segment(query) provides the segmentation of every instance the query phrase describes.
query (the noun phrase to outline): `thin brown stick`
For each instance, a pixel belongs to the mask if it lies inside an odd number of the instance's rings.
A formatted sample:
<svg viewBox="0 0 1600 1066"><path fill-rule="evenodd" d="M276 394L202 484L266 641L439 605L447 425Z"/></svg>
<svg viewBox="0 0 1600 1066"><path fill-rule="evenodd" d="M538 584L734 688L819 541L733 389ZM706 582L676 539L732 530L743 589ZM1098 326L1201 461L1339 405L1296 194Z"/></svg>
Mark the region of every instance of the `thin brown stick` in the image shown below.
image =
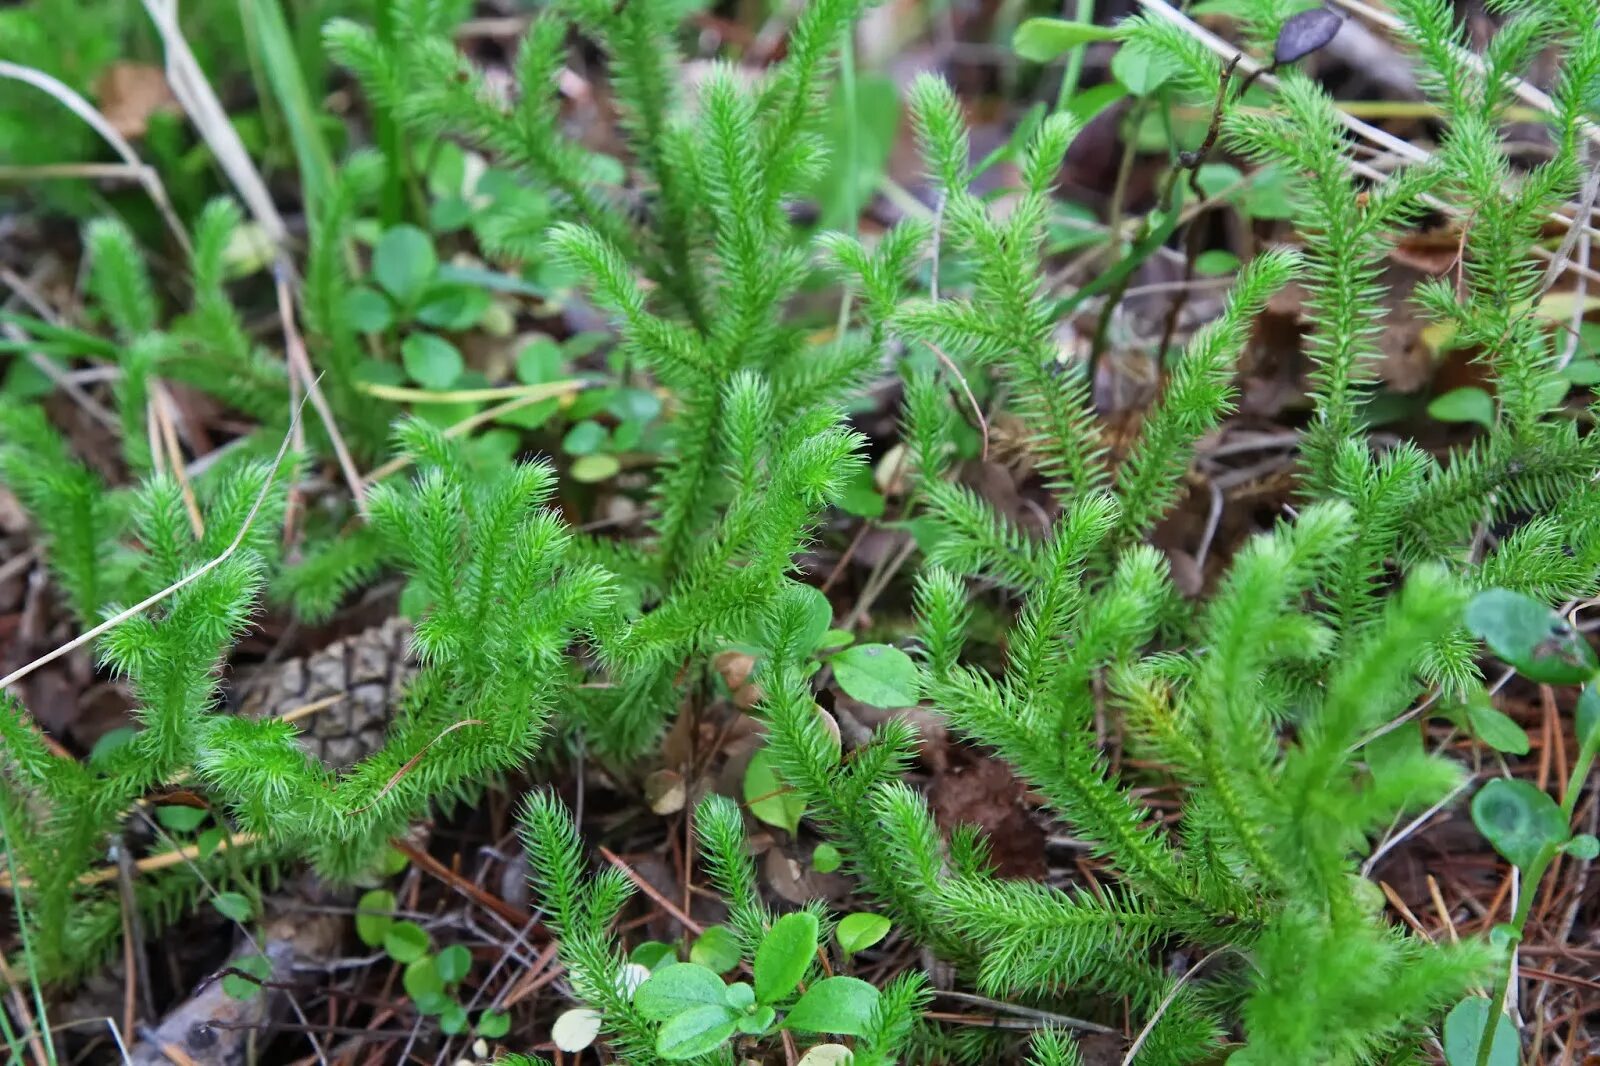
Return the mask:
<svg viewBox="0 0 1600 1066"><path fill-rule="evenodd" d="M704 926L697 922L633 870L625 861L602 845L598 850L601 856L622 872L637 888L666 911L688 930L697 935L704 932Z"/></svg>
<svg viewBox="0 0 1600 1066"><path fill-rule="evenodd" d="M412 771L431 747L448 735L461 728L486 724L482 719L464 719L447 727L434 737L394 773L374 798L368 803L349 812L353 816L361 813L376 805Z"/></svg>

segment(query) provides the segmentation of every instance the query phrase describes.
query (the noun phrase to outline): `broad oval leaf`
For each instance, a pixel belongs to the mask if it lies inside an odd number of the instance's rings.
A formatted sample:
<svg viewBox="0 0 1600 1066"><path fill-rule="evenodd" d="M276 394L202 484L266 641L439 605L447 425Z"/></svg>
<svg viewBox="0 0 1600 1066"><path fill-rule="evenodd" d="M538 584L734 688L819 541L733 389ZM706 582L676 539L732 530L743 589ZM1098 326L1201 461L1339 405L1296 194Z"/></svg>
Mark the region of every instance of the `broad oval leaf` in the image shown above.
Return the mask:
<svg viewBox="0 0 1600 1066"><path fill-rule="evenodd" d="M464 945L456 944L443 949L435 958L435 965L442 979L448 984L453 984L463 979L471 968L471 953Z"/></svg>
<svg viewBox="0 0 1600 1066"><path fill-rule="evenodd" d="M797 911L783 916L774 922L757 949L754 961L754 986L757 1000L764 1004L772 1004L786 997L801 981L815 954L818 945L819 927L816 917L807 911Z"/></svg>
<svg viewBox="0 0 1600 1066"><path fill-rule="evenodd" d="M1528 679L1549 684L1574 684L1589 680L1596 672L1595 656L1588 644L1543 603L1511 590L1496 588L1480 592L1468 606L1465 621L1471 631L1483 638L1493 652Z"/></svg>
<svg viewBox="0 0 1600 1066"><path fill-rule="evenodd" d="M1427 414L1438 421L1451 422L1472 422L1488 427L1493 427L1495 414L1494 401L1486 390L1471 386L1454 389L1439 396L1428 403Z"/></svg>
<svg viewBox="0 0 1600 1066"><path fill-rule="evenodd" d="M1118 35L1114 29L1083 22L1075 22L1057 18L1037 17L1025 20L1018 27L1013 39L1013 49L1021 58L1040 63L1049 62L1076 48L1092 42L1116 40Z"/></svg>
<svg viewBox="0 0 1600 1066"><path fill-rule="evenodd" d="M1526 754L1530 747L1526 731L1507 715L1485 702L1468 703L1467 714L1473 732L1481 741L1497 751L1520 755Z"/></svg>
<svg viewBox="0 0 1600 1066"><path fill-rule="evenodd" d="M427 932L414 922L405 921L392 924L385 932L383 942L385 950L391 958L400 963L410 963L422 957L428 951L429 939Z"/></svg>
<svg viewBox="0 0 1600 1066"><path fill-rule="evenodd" d="M805 1031L859 1036L866 1032L881 995L873 985L854 977L836 976L819 981L805 993L785 1018L784 1027Z"/></svg>
<svg viewBox="0 0 1600 1066"><path fill-rule="evenodd" d="M847 915L836 926L835 935L842 950L849 954L854 954L879 942L887 935L891 928L890 920L882 915L868 912L860 912Z"/></svg>
<svg viewBox="0 0 1600 1066"><path fill-rule="evenodd" d="M226 891L217 894L211 901L216 910L234 922L246 922L253 916L254 908L249 898L238 892Z"/></svg>
<svg viewBox="0 0 1600 1066"><path fill-rule="evenodd" d="M738 1017L726 1007L719 1004L696 1007L678 1014L663 1025L657 1036L656 1052L664 1058L675 1061L690 1059L714 1050L723 1044L736 1029Z"/></svg>
<svg viewBox="0 0 1600 1066"><path fill-rule="evenodd" d="M891 708L914 706L920 698L920 676L915 662L904 652L884 644L866 644L850 647L829 660L840 687L853 698L874 707Z"/></svg>
<svg viewBox="0 0 1600 1066"><path fill-rule="evenodd" d="M252 981L248 977L230 973L223 977L222 984L225 993L231 998L238 1000L249 1000L261 990L261 983L270 979L272 975L272 964L264 955L252 954L235 958L232 963L232 968L257 979Z"/></svg>
<svg viewBox="0 0 1600 1066"><path fill-rule="evenodd" d="M1568 855L1581 861L1589 861L1600 855L1600 840L1594 835L1585 833L1574 835L1564 844L1562 850Z"/></svg>
<svg viewBox="0 0 1600 1066"><path fill-rule="evenodd" d="M1443 1030L1443 1045L1447 1066L1477 1066L1480 1047L1490 1008L1490 1001L1483 997L1469 997L1457 1003L1446 1018ZM1503 1013L1496 1022L1488 1064L1492 1066L1517 1066L1520 1046L1515 1028Z"/></svg>
<svg viewBox="0 0 1600 1066"><path fill-rule="evenodd" d="M510 1014L505 1012L484 1011L479 1017L475 1028L480 1036L492 1040L502 1038L510 1031Z"/></svg>
<svg viewBox="0 0 1600 1066"><path fill-rule="evenodd" d="M402 979L403 986L407 994L419 1006L430 998L442 995L446 984L436 965L436 960L430 956L424 956L406 965Z"/></svg>
<svg viewBox="0 0 1600 1066"><path fill-rule="evenodd" d="M638 987L633 998L634 1007L646 1018L659 1021L668 1019L693 1008L709 1005L723 1006L725 996L725 984L717 974L704 966L693 963L673 963L656 971Z"/></svg>
<svg viewBox="0 0 1600 1066"><path fill-rule="evenodd" d="M1474 823L1482 834L1501 855L1520 869L1527 870L1533 866L1544 849L1560 847L1571 835L1559 808L1548 794L1528 782L1516 779L1496 778L1485 785L1474 797L1471 807Z"/></svg>
<svg viewBox="0 0 1600 1066"><path fill-rule="evenodd" d="M448 340L431 333L419 332L407 336L401 347L402 362L409 376L420 385L429 390L442 391L454 384L464 370L464 360L459 350Z"/></svg>

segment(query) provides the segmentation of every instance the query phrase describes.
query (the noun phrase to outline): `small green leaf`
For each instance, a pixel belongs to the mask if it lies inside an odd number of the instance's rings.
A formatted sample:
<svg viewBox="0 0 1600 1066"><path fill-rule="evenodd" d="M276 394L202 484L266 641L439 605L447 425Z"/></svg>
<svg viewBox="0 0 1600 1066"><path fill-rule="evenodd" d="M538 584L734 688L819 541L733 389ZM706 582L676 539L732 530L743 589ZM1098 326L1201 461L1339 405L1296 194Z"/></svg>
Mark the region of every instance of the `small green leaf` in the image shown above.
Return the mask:
<svg viewBox="0 0 1600 1066"><path fill-rule="evenodd" d="M1487 783L1474 797L1471 807L1474 822L1480 832L1502 856L1524 871L1531 868L1545 850L1560 847L1571 835L1559 808L1549 795L1528 782L1515 779L1497 778Z"/></svg>
<svg viewBox="0 0 1600 1066"><path fill-rule="evenodd" d="M840 629L829 629L823 635L817 647L820 650L844 648L854 643L855 635L848 630Z"/></svg>
<svg viewBox="0 0 1600 1066"><path fill-rule="evenodd" d="M432 333L418 332L406 337L401 348L402 362L409 376L424 388L436 391L446 390L456 382L464 369L464 361L458 349L449 341Z"/></svg>
<svg viewBox="0 0 1600 1066"><path fill-rule="evenodd" d="M557 1018L552 1028L552 1039L558 1049L570 1053L580 1052L592 1044L599 1033L602 1017L599 1012L586 1008L575 1008L564 1012Z"/></svg>
<svg viewBox="0 0 1600 1066"><path fill-rule="evenodd" d="M1478 593L1468 606L1465 621L1471 631L1483 638L1493 652L1528 679L1549 684L1576 684L1590 679L1596 671L1595 654L1582 637L1563 622L1544 604L1525 595L1505 589L1495 588Z"/></svg>
<svg viewBox="0 0 1600 1066"><path fill-rule="evenodd" d="M1076 48L1092 42L1116 40L1118 35L1114 29L1089 23L1074 22L1056 18L1037 17L1025 20L1018 27L1013 39L1013 50L1022 58L1039 63L1049 62Z"/></svg>
<svg viewBox="0 0 1600 1066"><path fill-rule="evenodd" d="M438 969L434 957L425 955L406 964L401 981L406 992L420 1007L430 996L442 996L445 988L445 982Z"/></svg>
<svg viewBox="0 0 1600 1066"><path fill-rule="evenodd" d="M489 292L481 288L458 284L434 286L427 293L416 313L417 320L431 327L453 331L468 330L479 323L490 304Z"/></svg>
<svg viewBox="0 0 1600 1066"><path fill-rule="evenodd" d="M743 1012L755 1006L755 998L752 986L745 982L739 981L726 986L724 1000L727 1006L734 1011Z"/></svg>
<svg viewBox="0 0 1600 1066"><path fill-rule="evenodd" d="M1579 745L1600 746L1600 688L1592 682L1583 688L1578 699L1575 718L1576 738Z"/></svg>
<svg viewBox="0 0 1600 1066"><path fill-rule="evenodd" d="M673 963L655 971L634 993L633 1004L642 1016L651 1020L662 1021L694 1008L709 1005L723 1006L725 1002L725 985L717 973L706 967L693 963Z"/></svg>
<svg viewBox="0 0 1600 1066"><path fill-rule="evenodd" d="M1235 254L1224 249L1212 249L1201 253L1195 260L1195 272L1200 275L1213 277L1233 274L1240 269L1240 261Z"/></svg>
<svg viewBox="0 0 1600 1066"><path fill-rule="evenodd" d="M253 980L233 974L228 974L223 977L222 983L225 993L230 997L237 1000L247 1000L259 993L261 987L260 983L271 979L272 969L271 963L264 955L252 954L233 959L232 967L257 979Z"/></svg>
<svg viewBox="0 0 1600 1066"><path fill-rule="evenodd" d="M803 1031L847 1035L864 1035L870 1024L880 996L878 990L869 983L853 977L837 976L818 981L804 994L787 1015L784 1022L784 1027Z"/></svg>
<svg viewBox="0 0 1600 1066"><path fill-rule="evenodd" d="M389 300L376 290L365 286L357 286L348 291L341 302L341 310L347 324L360 333L378 333L388 329L393 321L392 307Z"/></svg>
<svg viewBox="0 0 1600 1066"><path fill-rule="evenodd" d="M161 826L171 832L184 833L194 830L205 820L209 813L206 809L182 805L164 805L156 808L156 817Z"/></svg>
<svg viewBox="0 0 1600 1066"><path fill-rule="evenodd" d="M216 910L231 920L237 922L244 922L253 917L254 909L250 900L240 892L226 891L217 894L211 901Z"/></svg>
<svg viewBox="0 0 1600 1066"><path fill-rule="evenodd" d="M358 901L355 925L358 938L369 947L383 946L387 934L394 923L393 916L397 902L394 893L385 889L375 889L365 893Z"/></svg>
<svg viewBox="0 0 1600 1066"><path fill-rule="evenodd" d="M837 502L839 509L849 514L867 518L880 518L886 511L886 499L877 490L870 470L862 466L844 485Z"/></svg>
<svg viewBox="0 0 1600 1066"><path fill-rule="evenodd" d="M1439 421L1450 422L1474 422L1490 428L1494 425L1495 408L1493 399L1486 390L1475 387L1461 387L1438 396L1429 403L1427 410L1429 416Z"/></svg>
<svg viewBox="0 0 1600 1066"><path fill-rule="evenodd" d="M812 866L817 872L827 874L838 870L842 862L842 855L836 846L825 842L817 846L814 850L812 858Z"/></svg>
<svg viewBox="0 0 1600 1066"><path fill-rule="evenodd" d="M560 379L564 376L565 362L561 348L550 337L539 337L525 344L516 357L516 374L519 381L528 385L546 384Z"/></svg>
<svg viewBox="0 0 1600 1066"><path fill-rule="evenodd" d="M1477 1066L1482 1037L1489 1015L1490 1001L1482 997L1469 997L1457 1003L1446 1018L1443 1033L1443 1044L1447 1066ZM1488 1062L1489 1066L1518 1066L1520 1044L1514 1025L1502 1014L1496 1021Z"/></svg>
<svg viewBox="0 0 1600 1066"><path fill-rule="evenodd" d="M1123 47L1113 55L1110 65L1113 76L1133 95L1143 97L1153 93L1178 72L1175 61L1166 55L1146 49L1132 49Z"/></svg>
<svg viewBox="0 0 1600 1066"><path fill-rule="evenodd" d="M831 627L833 618L833 609L826 595L814 586L799 584L793 587L799 588L806 601L806 612L805 625L798 638L801 647L810 650L820 647Z"/></svg>
<svg viewBox="0 0 1600 1066"><path fill-rule="evenodd" d="M1574 835L1562 846L1562 850L1570 857L1583 861L1591 860L1600 855L1600 840L1595 835L1586 833Z"/></svg>
<svg viewBox="0 0 1600 1066"><path fill-rule="evenodd" d="M393 847L386 847L375 862L377 875L381 877L391 877L406 869L410 861L404 853Z"/></svg>
<svg viewBox="0 0 1600 1066"><path fill-rule="evenodd" d="M510 1031L510 1017L508 1012L485 1011L479 1016L476 1028L478 1034L487 1039L493 1040L503 1037Z"/></svg>
<svg viewBox="0 0 1600 1066"><path fill-rule="evenodd" d="M819 931L817 919L810 912L798 911L783 916L775 921L764 937L756 952L753 968L756 997L762 1004L773 1004L790 994L803 978L817 950Z"/></svg>
<svg viewBox="0 0 1600 1066"><path fill-rule="evenodd" d="M898 649L883 644L865 644L851 647L833 657L830 662L839 685L851 697L869 705L882 708L913 707L919 700L920 677L916 664L908 655Z"/></svg>
<svg viewBox="0 0 1600 1066"><path fill-rule="evenodd" d="M1495 750L1517 755L1525 755L1529 750L1529 740L1525 731L1511 718L1485 702L1472 702L1467 705L1467 713L1473 732L1477 738Z"/></svg>
<svg viewBox="0 0 1600 1066"><path fill-rule="evenodd" d="M690 961L708 968L719 974L725 973L737 966L740 960L741 945L737 934L726 925L714 925L707 928L694 942L690 950Z"/></svg>
<svg viewBox="0 0 1600 1066"><path fill-rule="evenodd" d="M204 831L198 835L196 844L198 857L202 859L210 858L220 846L225 838L224 830L220 828L213 828Z"/></svg>
<svg viewBox="0 0 1600 1066"><path fill-rule="evenodd" d="M690 1059L709 1053L722 1045L734 1032L737 1026L737 1016L726 1007L719 1004L695 1007L678 1014L664 1024L658 1034L655 1051L664 1058L673 1061Z"/></svg>
<svg viewBox="0 0 1600 1066"><path fill-rule="evenodd" d="M839 922L835 930L835 936L842 950L848 955L852 955L881 941L891 929L890 920L881 915L868 912L860 912L847 915Z"/></svg>
<svg viewBox="0 0 1600 1066"><path fill-rule="evenodd" d="M455 984L464 978L470 969L472 959L470 951L464 945L456 944L443 949L436 957L435 964L441 978L447 985Z"/></svg>
<svg viewBox="0 0 1600 1066"><path fill-rule="evenodd" d="M402 225L391 228L382 235L373 252L373 274L379 285L401 304L407 307L418 299L437 271L438 259L428 234L413 226Z"/></svg>
<svg viewBox="0 0 1600 1066"><path fill-rule="evenodd" d="M776 1018L776 1010L770 1006L758 1006L748 1013L740 1016L737 1024L739 1031L752 1035L761 1035L770 1029Z"/></svg>
<svg viewBox="0 0 1600 1066"><path fill-rule="evenodd" d="M620 388L613 391L606 403L606 410L622 422L649 422L657 418L662 410L662 400L653 390L635 388Z"/></svg>
<svg viewBox="0 0 1600 1066"><path fill-rule="evenodd" d="M755 753L748 764L743 782L743 794L750 813L764 823L795 833L805 810L804 800L778 776L771 763L770 753L764 748Z"/></svg>
<svg viewBox="0 0 1600 1066"><path fill-rule="evenodd" d="M646 970L653 971L669 963L677 961L675 949L670 945L655 941L645 941L636 946L630 953L629 962L643 966Z"/></svg>
<svg viewBox="0 0 1600 1066"><path fill-rule="evenodd" d="M423 928L411 921L400 921L392 924L384 933L383 942L386 953L394 960L401 963L410 963L419 959L425 955L429 946L429 936Z"/></svg>
<svg viewBox="0 0 1600 1066"><path fill-rule="evenodd" d="M607 430L597 422L590 420L583 420L571 427L564 437L562 443L562 450L570 455L577 456L587 455L598 451L606 442Z"/></svg>
<svg viewBox="0 0 1600 1066"><path fill-rule="evenodd" d="M591 484L605 481L614 476L620 471L621 465L616 456L604 453L597 453L578 457L574 460L569 469L572 478L580 483Z"/></svg>
<svg viewBox="0 0 1600 1066"><path fill-rule="evenodd" d="M441 1031L448 1035L455 1035L463 1032L467 1029L468 1017L464 1007L458 1002L451 1001L439 1015L439 1024Z"/></svg>

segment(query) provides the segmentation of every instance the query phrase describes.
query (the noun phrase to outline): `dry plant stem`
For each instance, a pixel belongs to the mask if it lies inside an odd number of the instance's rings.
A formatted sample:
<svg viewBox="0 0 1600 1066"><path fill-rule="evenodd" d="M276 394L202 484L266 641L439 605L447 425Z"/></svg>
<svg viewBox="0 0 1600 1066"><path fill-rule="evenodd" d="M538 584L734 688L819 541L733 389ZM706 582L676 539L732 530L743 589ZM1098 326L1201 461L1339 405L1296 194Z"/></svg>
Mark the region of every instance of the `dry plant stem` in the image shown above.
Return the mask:
<svg viewBox="0 0 1600 1066"><path fill-rule="evenodd" d="M62 82L39 70L0 60L0 77L24 82L50 95L95 130L139 177L140 183L153 201L176 242L187 256L192 256L192 245L186 231L174 212L165 190L154 170L143 163L126 139L84 98Z"/></svg>
<svg viewBox="0 0 1600 1066"><path fill-rule="evenodd" d="M1185 984L1189 981L1208 963L1219 954L1228 951L1234 950L1233 946L1223 945L1213 950L1197 962L1178 979L1164 997L1128 1050L1122 1061L1122 1066L1130 1066L1155 1026Z"/></svg>
<svg viewBox="0 0 1600 1066"><path fill-rule="evenodd" d="M288 264L281 258L275 267L278 307L285 338L286 355L291 375L298 375L330 438L341 469L361 515L367 517L366 494L363 480L343 439L332 411L323 394L297 327L288 282Z"/></svg>
<svg viewBox="0 0 1600 1066"><path fill-rule="evenodd" d="M37 1066L48 1066L54 1061L46 1052L36 1023L25 999L20 992L21 986L6 960L4 952L0 952L0 980L4 981L11 1001L13 1014L26 1033L26 1037Z"/></svg>
<svg viewBox="0 0 1600 1066"><path fill-rule="evenodd" d="M661 907L688 930L696 935L703 933L705 928L701 923L697 922L636 872L630 865L610 850L602 846L598 848L599 854L619 870L642 892Z"/></svg>
<svg viewBox="0 0 1600 1066"><path fill-rule="evenodd" d="M276 247L281 249L287 241L287 229L273 202L265 184L189 47L178 24L176 0L143 0L143 5L162 39L167 83L202 138L255 218Z"/></svg>
<svg viewBox="0 0 1600 1066"><path fill-rule="evenodd" d="M0 679L0 690L4 690L41 667L89 643L102 634L153 606L180 589L197 580L230 558L242 543L273 486L289 445L290 437L287 433L275 457L267 479L232 541L221 553L191 573L46 654ZM300 408L296 408L291 425L298 422Z"/></svg>

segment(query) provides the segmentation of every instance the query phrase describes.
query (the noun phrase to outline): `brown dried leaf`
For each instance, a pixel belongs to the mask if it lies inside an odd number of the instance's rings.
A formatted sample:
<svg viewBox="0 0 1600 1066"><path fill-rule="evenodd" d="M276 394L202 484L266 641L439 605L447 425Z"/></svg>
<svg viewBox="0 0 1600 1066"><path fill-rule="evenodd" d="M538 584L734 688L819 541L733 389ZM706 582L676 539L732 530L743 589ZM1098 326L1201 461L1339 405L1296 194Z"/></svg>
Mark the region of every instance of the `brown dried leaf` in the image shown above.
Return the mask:
<svg viewBox="0 0 1600 1066"><path fill-rule="evenodd" d="M177 111L179 105L168 84L162 69L153 65L130 62L118 62L109 66L96 84L96 95L101 111L114 129L123 136L132 139L143 136L147 132L150 116L159 111Z"/></svg>

